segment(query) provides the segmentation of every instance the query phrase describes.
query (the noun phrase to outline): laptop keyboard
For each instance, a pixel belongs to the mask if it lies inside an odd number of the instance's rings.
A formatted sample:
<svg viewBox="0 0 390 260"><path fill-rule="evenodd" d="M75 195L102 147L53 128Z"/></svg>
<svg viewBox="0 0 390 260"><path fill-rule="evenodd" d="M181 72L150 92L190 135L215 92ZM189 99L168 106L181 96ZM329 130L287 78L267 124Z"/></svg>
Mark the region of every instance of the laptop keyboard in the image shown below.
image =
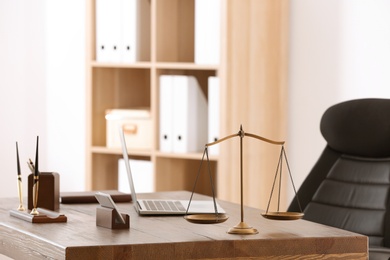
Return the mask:
<svg viewBox="0 0 390 260"><path fill-rule="evenodd" d="M158 211L163 211L178 212L187 211L179 201L169 201L151 200L144 200L144 203L147 209L147 210Z"/></svg>

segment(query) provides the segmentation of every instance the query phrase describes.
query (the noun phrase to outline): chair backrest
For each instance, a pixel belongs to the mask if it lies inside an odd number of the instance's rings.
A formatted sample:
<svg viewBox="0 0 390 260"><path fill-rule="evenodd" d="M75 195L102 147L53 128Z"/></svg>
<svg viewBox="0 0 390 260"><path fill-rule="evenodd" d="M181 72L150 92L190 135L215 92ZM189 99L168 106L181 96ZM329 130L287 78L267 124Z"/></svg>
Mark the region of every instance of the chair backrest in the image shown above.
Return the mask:
<svg viewBox="0 0 390 260"><path fill-rule="evenodd" d="M390 247L390 120L390 99L359 99L339 103L329 108L322 117L320 127L321 133L328 143L319 159L303 183L298 191L298 198L305 214L304 219L348 230L369 236L370 246L383 246ZM288 210L293 211L299 210L297 201L293 200Z"/></svg>

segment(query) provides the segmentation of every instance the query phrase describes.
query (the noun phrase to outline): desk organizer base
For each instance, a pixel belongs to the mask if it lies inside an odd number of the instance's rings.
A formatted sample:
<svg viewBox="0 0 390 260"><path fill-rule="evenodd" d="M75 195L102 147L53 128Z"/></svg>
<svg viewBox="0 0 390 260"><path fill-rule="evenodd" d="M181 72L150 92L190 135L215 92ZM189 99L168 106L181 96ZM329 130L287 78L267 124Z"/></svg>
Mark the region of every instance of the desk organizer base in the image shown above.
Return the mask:
<svg viewBox="0 0 390 260"><path fill-rule="evenodd" d="M67 217L64 215L57 212L51 211L44 209L38 208L39 215L32 215L27 211L10 210L10 215L28 222L35 223L56 223L67 222Z"/></svg>
<svg viewBox="0 0 390 260"><path fill-rule="evenodd" d="M130 227L130 218L128 214L120 213L125 221L125 223L120 223L116 218L116 213L114 209L106 208L100 206L96 208L96 225L98 226L107 228L112 229L129 229Z"/></svg>

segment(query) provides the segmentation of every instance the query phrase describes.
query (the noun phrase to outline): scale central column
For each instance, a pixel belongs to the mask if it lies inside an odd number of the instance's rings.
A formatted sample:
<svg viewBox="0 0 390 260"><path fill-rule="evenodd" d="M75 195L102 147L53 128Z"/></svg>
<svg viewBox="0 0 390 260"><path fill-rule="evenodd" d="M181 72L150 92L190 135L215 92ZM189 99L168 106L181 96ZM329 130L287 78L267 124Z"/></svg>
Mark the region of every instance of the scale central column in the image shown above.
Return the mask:
<svg viewBox="0 0 390 260"><path fill-rule="evenodd" d="M240 183L241 211L241 222L236 225L228 230L229 235L230 234L256 234L258 233L257 229L255 229L246 223L244 221L244 212L243 191L243 139L245 135L245 133L242 128L242 126L240 126L240 130L238 134L240 137Z"/></svg>

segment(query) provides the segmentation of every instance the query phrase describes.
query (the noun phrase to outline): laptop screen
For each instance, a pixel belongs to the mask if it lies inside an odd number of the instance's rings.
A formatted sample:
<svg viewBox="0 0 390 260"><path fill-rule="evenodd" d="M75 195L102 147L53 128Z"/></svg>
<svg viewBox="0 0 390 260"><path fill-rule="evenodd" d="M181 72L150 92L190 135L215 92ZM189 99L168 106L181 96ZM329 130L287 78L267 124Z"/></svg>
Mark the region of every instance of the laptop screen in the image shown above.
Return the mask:
<svg viewBox="0 0 390 260"><path fill-rule="evenodd" d="M133 181L131 169L130 167L128 155L124 132L122 127L119 127L120 137L121 141L121 145L122 149L123 157L125 164L126 170L128 177L129 185L133 201L134 201L136 205L138 203L137 200L136 194ZM137 205L136 208L138 209Z"/></svg>

